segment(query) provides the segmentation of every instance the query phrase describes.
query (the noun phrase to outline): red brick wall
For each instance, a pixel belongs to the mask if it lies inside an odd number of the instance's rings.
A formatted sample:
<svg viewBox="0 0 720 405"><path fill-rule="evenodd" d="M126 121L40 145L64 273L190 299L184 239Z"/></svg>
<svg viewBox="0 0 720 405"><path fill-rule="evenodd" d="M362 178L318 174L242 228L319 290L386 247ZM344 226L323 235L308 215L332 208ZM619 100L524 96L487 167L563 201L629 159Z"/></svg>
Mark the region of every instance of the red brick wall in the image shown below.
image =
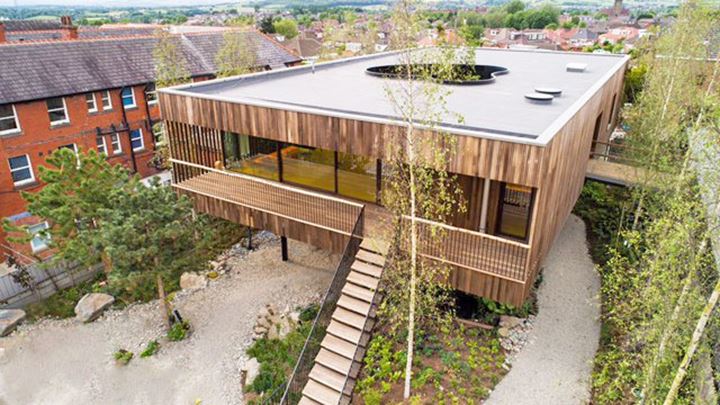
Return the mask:
<svg viewBox="0 0 720 405"><path fill-rule="evenodd" d="M123 121L122 106L119 89L111 89L112 110L103 111L101 104L101 92L95 92L99 112L89 113L84 94L65 97L70 123L51 127L45 100L20 103L14 104L22 133L0 136L0 219L26 212L26 206L19 192L20 190L35 191L43 187L39 183L23 186L18 189L14 186L9 170L8 158L26 154L30 157L35 178L38 179L38 167L45 164L46 157L60 146L75 143L80 150L96 149L96 128L100 127L103 132L109 132L111 124L121 129ZM137 172L142 178L153 174L157 171L147 163L153 156L154 143L151 130L148 126L148 117L143 86L134 86L136 107L126 111L127 119L130 129L141 128L143 132L144 150L135 152ZM118 132L122 146L122 154L114 156L111 149L110 135L105 135L110 162L114 164L122 164L133 170L129 132ZM150 118L159 119L159 109L157 105L149 106ZM25 218L21 224L39 223L41 219ZM29 246L12 246L23 253L31 251ZM7 242L0 228L0 245Z"/></svg>

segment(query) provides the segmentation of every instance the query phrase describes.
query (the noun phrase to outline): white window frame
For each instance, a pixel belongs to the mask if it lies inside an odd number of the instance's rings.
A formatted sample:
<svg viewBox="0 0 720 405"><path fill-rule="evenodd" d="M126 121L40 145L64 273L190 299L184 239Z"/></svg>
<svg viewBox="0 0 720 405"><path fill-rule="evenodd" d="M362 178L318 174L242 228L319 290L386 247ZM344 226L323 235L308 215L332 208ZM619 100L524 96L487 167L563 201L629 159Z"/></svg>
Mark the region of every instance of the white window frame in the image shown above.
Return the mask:
<svg viewBox="0 0 720 405"><path fill-rule="evenodd" d="M113 155L118 155L122 153L122 146L120 137L118 133L115 133L110 135L111 139L111 146L113 150L113 152L112 150ZM117 142L117 148L115 147Z"/></svg>
<svg viewBox="0 0 720 405"><path fill-rule="evenodd" d="M104 90L101 94L101 104L103 111L109 111L113 109L112 100L111 94L109 90ZM106 99L108 103L108 105L106 108L103 103Z"/></svg>
<svg viewBox="0 0 720 405"><path fill-rule="evenodd" d="M153 106L151 105L156 105L158 102L157 88L155 86L155 90L151 91L145 91L145 98L148 105ZM149 94L151 94L154 96L154 100L150 100L148 97Z"/></svg>
<svg viewBox="0 0 720 405"><path fill-rule="evenodd" d="M97 136L96 134L96 146L99 154L107 156L110 154L108 154L107 143L104 135L101 135ZM102 145L100 145L97 143L98 138L102 140ZM102 146L102 150L101 151L101 146Z"/></svg>
<svg viewBox="0 0 720 405"><path fill-rule="evenodd" d="M14 120L16 128L12 129L4 130L0 131L0 135L5 135L19 133L21 132L20 122L18 118L16 109L14 104L10 104L10 106L12 110L13 115L12 115L12 119ZM0 120L7 120L11 119L11 117L7 116L8 117L0 117Z"/></svg>
<svg viewBox="0 0 720 405"><path fill-rule="evenodd" d="M124 109L135 108L137 107L137 103L134 92L134 88L132 87L126 87L131 90L130 91L130 96L132 99L132 104L130 105L125 105L124 101L126 97L126 96L123 95L121 90L121 105L122 105Z"/></svg>
<svg viewBox="0 0 720 405"><path fill-rule="evenodd" d="M163 122L156 122L152 127L153 142L157 145L162 145L166 144L167 140L166 139L166 134L165 127ZM156 135L159 133L155 131L156 128L160 128L159 132L160 136ZM162 139L158 142L159 137L160 138Z"/></svg>
<svg viewBox="0 0 720 405"><path fill-rule="evenodd" d="M133 151L141 151L145 149L144 139L143 134L142 128L138 128L135 130L131 130L130 133L130 139L131 147ZM141 144L139 148L132 147L133 139L132 135L136 130L139 135L140 135L139 139Z"/></svg>
<svg viewBox="0 0 720 405"><path fill-rule="evenodd" d="M35 239L40 237L35 235L44 230L49 229L49 225L47 221L44 221L27 227L28 231L32 237L30 241L31 248L33 253L37 253L49 249L50 235L45 238L41 241L42 245L38 247L35 246ZM31 229L42 225L44 229L33 232Z"/></svg>
<svg viewBox="0 0 720 405"><path fill-rule="evenodd" d="M31 178L15 182L13 179L13 185L18 186L34 183L35 181L34 173L31 160L28 154L23 155L8 157L8 166L10 169L11 178L12 180L12 175L14 171L22 170L27 168L30 172L30 177ZM17 168L13 169L10 165L10 159L15 158L21 156L25 156L27 160L27 165L21 168Z"/></svg>
<svg viewBox="0 0 720 405"><path fill-rule="evenodd" d="M85 98L86 104L88 107L88 113L94 113L98 112L98 107L95 93L91 92L85 94ZM92 99L92 108L90 108L90 102ZM91 96L91 99L88 99L88 96Z"/></svg>
<svg viewBox="0 0 720 405"><path fill-rule="evenodd" d="M64 113L65 118L61 120L55 121L50 121L50 125L55 126L69 123L70 119L68 114L66 102L65 97L58 97L62 100L63 106L62 108ZM50 109L49 107L47 108L48 114L48 118L51 111L59 111L59 108ZM47 103L46 101L46 105L47 107Z"/></svg>

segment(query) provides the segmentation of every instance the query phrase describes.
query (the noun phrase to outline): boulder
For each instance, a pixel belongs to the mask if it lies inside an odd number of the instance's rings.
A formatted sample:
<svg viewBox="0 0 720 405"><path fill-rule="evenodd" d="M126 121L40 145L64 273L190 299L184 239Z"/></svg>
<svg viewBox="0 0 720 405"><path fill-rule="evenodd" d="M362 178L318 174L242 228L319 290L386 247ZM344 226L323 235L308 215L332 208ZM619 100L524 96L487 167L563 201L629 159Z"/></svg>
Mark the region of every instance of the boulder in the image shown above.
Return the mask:
<svg viewBox="0 0 720 405"><path fill-rule="evenodd" d="M205 288L207 285L207 280L205 276L199 274L186 272L181 275L180 282L180 286L182 290L195 290Z"/></svg>
<svg viewBox="0 0 720 405"><path fill-rule="evenodd" d="M505 315L501 315L500 318L499 325L500 327L504 327L510 329L512 329L522 324L524 320L523 318L520 318L512 316Z"/></svg>
<svg viewBox="0 0 720 405"><path fill-rule="evenodd" d="M505 327L500 327L497 332L499 336L503 338L507 338L510 334L510 333L509 329Z"/></svg>
<svg viewBox="0 0 720 405"><path fill-rule="evenodd" d="M256 358L251 358L247 361L246 361L241 371L244 376L244 384L247 385L252 384L252 383L259 373L260 365Z"/></svg>
<svg viewBox="0 0 720 405"><path fill-rule="evenodd" d="M88 293L80 299L75 308L76 319L82 322L90 322L98 318L115 300L113 296L102 293Z"/></svg>
<svg viewBox="0 0 720 405"><path fill-rule="evenodd" d="M2 309L0 312L0 336L5 336L14 330L17 325L27 316L24 310L18 309Z"/></svg>
<svg viewBox="0 0 720 405"><path fill-rule="evenodd" d="M293 311L288 314L289 319L296 324L298 324L300 321L300 312L298 311Z"/></svg>

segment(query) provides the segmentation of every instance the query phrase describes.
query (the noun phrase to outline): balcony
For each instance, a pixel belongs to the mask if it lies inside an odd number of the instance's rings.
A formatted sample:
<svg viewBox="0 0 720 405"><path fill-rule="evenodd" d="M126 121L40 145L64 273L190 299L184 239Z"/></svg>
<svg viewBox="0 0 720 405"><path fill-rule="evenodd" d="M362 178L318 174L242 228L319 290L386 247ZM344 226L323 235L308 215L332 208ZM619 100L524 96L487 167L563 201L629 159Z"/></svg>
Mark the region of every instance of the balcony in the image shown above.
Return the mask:
<svg viewBox="0 0 720 405"><path fill-rule="evenodd" d="M365 205L350 200L244 174L211 168L196 164L172 159L174 187L184 193L198 195L267 214L293 222L299 223L344 237L350 237L356 219ZM528 267L529 245L479 232L417 218L420 244L420 255L424 258L441 262L461 270L463 274L475 273L505 280L515 284L524 284L528 277ZM378 228L388 214L383 208L373 204L367 204L365 234L379 233ZM301 240L326 248L317 238L310 240L294 235ZM222 216L216 210L202 209L210 214ZM439 239L430 235L441 234ZM263 226L245 223L257 227Z"/></svg>

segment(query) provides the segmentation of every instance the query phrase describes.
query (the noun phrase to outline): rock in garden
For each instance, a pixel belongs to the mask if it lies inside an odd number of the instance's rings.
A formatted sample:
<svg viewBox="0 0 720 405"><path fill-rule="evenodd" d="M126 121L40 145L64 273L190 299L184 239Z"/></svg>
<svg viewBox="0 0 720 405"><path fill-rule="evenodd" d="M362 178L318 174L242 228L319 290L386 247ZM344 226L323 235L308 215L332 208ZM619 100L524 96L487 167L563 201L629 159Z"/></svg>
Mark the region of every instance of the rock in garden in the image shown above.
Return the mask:
<svg viewBox="0 0 720 405"><path fill-rule="evenodd" d="M75 308L76 319L82 322L90 322L98 318L115 300L113 296L102 293L88 293L80 299Z"/></svg>
<svg viewBox="0 0 720 405"><path fill-rule="evenodd" d="M26 315L25 311L18 309L2 309L0 312L0 336L4 336L8 334L13 331L18 324L24 319Z"/></svg>
<svg viewBox="0 0 720 405"><path fill-rule="evenodd" d="M185 272L181 275L180 282L180 286L182 290L193 290L205 288L207 285L207 280L205 276L194 273Z"/></svg>
<svg viewBox="0 0 720 405"><path fill-rule="evenodd" d="M252 383L259 373L260 365L256 358L251 358L247 361L246 361L242 369L242 372L244 376L244 384L247 385L252 384Z"/></svg>
<svg viewBox="0 0 720 405"><path fill-rule="evenodd" d="M507 338L510 334L510 332L508 328L504 327L500 327L497 332L500 337Z"/></svg>
<svg viewBox="0 0 720 405"><path fill-rule="evenodd" d="M267 334L267 338L271 340L274 339L278 339L280 338L279 331L279 327L277 324L273 324L269 329Z"/></svg>
<svg viewBox="0 0 720 405"><path fill-rule="evenodd" d="M511 329L515 328L515 327L520 325L523 323L524 319L512 316L505 315L501 315L500 318L499 325L506 328Z"/></svg>
<svg viewBox="0 0 720 405"><path fill-rule="evenodd" d="M291 321L297 324L298 323L300 322L300 312L298 311L292 311L294 312L290 312L288 316Z"/></svg>
<svg viewBox="0 0 720 405"><path fill-rule="evenodd" d="M278 323L277 324L278 334L278 338L282 339L283 338L292 330L289 319L286 317L282 317Z"/></svg>

